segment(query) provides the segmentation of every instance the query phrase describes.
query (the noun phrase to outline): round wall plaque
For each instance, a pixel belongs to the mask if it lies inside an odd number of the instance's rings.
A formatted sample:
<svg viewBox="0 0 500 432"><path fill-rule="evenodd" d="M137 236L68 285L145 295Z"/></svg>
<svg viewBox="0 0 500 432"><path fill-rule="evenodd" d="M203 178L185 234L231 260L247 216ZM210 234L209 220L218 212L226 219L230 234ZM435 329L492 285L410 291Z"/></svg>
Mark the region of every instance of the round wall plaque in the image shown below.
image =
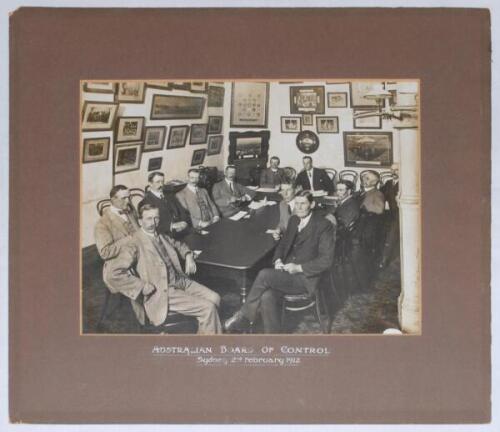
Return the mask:
<svg viewBox="0 0 500 432"><path fill-rule="evenodd" d="M304 131L300 132L297 136L296 140L296 144L299 150L304 153L309 154L314 153L318 149L319 145L319 138L314 132L307 130Z"/></svg>

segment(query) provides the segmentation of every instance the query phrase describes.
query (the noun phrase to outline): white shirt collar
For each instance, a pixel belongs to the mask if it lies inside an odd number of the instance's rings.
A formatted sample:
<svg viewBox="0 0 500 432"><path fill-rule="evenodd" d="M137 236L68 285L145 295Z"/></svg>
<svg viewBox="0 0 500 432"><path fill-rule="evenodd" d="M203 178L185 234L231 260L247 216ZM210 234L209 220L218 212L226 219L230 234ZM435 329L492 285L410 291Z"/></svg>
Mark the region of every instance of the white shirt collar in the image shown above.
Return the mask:
<svg viewBox="0 0 500 432"><path fill-rule="evenodd" d="M157 198L161 198L160 199L164 197L163 193L162 192L158 192L151 189L150 188L150 192L154 194Z"/></svg>
<svg viewBox="0 0 500 432"><path fill-rule="evenodd" d="M309 215L304 218L301 218L298 227L298 231L300 232L306 227L309 222L312 215L312 211Z"/></svg>
<svg viewBox="0 0 500 432"><path fill-rule="evenodd" d="M193 193L196 193L197 191L197 186L193 186L192 184L188 183L187 186Z"/></svg>
<svg viewBox="0 0 500 432"><path fill-rule="evenodd" d="M155 237L156 239L156 235L154 234L152 234L148 232L141 227L142 232L148 236L154 239Z"/></svg>
<svg viewBox="0 0 500 432"><path fill-rule="evenodd" d="M372 190L376 188L373 186L374 187L364 188L364 192L367 192Z"/></svg>
<svg viewBox="0 0 500 432"><path fill-rule="evenodd" d="M292 211L293 212L295 205L295 198L294 198L289 202L286 204L291 207Z"/></svg>
<svg viewBox="0 0 500 432"><path fill-rule="evenodd" d="M117 215L117 216L126 221L127 221L127 217L123 212L123 210L117 208L112 205L110 207L110 211L111 211Z"/></svg>
<svg viewBox="0 0 500 432"><path fill-rule="evenodd" d="M229 185L233 184L234 186L234 181L230 180L226 178L225 179L226 181L228 185Z"/></svg>

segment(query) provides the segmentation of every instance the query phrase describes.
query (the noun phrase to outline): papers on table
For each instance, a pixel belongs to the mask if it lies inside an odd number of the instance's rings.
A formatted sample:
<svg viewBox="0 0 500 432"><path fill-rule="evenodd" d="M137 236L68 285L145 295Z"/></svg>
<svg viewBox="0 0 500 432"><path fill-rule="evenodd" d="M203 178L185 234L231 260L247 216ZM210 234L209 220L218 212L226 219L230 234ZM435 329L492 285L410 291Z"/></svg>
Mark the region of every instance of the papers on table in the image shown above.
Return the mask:
<svg viewBox="0 0 500 432"><path fill-rule="evenodd" d="M248 215L248 213L244 211L239 211L239 212L229 218L230 219L234 221L237 221Z"/></svg>
<svg viewBox="0 0 500 432"><path fill-rule="evenodd" d="M326 196L329 194L326 191L322 190L312 191L313 197L321 197Z"/></svg>
<svg viewBox="0 0 500 432"><path fill-rule="evenodd" d="M253 190L254 190L254 191L258 189L258 186L246 186L248 189Z"/></svg>
<svg viewBox="0 0 500 432"><path fill-rule="evenodd" d="M269 201L266 199L259 201L253 201L249 204L248 208L254 210L267 206L271 206L277 204L277 202L275 201Z"/></svg>
<svg viewBox="0 0 500 432"><path fill-rule="evenodd" d="M270 193L277 192L279 189L279 185L278 187L272 188L265 188L263 187L255 189L259 192Z"/></svg>

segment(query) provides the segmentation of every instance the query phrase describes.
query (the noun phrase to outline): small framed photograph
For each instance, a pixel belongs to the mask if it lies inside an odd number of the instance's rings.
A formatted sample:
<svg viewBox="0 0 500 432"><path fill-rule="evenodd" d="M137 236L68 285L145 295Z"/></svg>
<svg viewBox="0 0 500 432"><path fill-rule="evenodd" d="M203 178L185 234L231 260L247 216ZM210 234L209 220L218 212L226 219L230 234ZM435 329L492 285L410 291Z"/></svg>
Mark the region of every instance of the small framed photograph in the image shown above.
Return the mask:
<svg viewBox="0 0 500 432"><path fill-rule="evenodd" d="M327 100L328 108L344 108L348 107L348 93L346 92L331 92L327 93Z"/></svg>
<svg viewBox="0 0 500 432"><path fill-rule="evenodd" d="M150 158L148 162L148 171L156 171L161 169L163 157L153 157L155 158Z"/></svg>
<svg viewBox="0 0 500 432"><path fill-rule="evenodd" d="M171 88L169 82L165 81L147 81L146 84L147 87L150 88L158 89L163 90L170 90Z"/></svg>
<svg viewBox="0 0 500 432"><path fill-rule="evenodd" d="M220 154L222 147L223 139L223 135L215 135L209 137L207 155L215 155Z"/></svg>
<svg viewBox="0 0 500 432"><path fill-rule="evenodd" d="M113 173L116 174L130 171L139 170L140 166L143 142L141 141L118 145L114 145L114 158Z"/></svg>
<svg viewBox="0 0 500 432"><path fill-rule="evenodd" d="M95 93L114 94L115 90L115 84L112 82L84 82L83 86L83 90L84 92Z"/></svg>
<svg viewBox="0 0 500 432"><path fill-rule="evenodd" d="M207 106L210 107L223 107L224 101L225 88L221 86L209 86L208 89L208 97Z"/></svg>
<svg viewBox="0 0 500 432"><path fill-rule="evenodd" d="M154 126L150 127L145 127L144 143L143 152L155 151L156 150L162 150L164 146L166 131L166 126Z"/></svg>
<svg viewBox="0 0 500 432"><path fill-rule="evenodd" d="M353 112L354 116L353 121L353 125L354 129L382 129L382 121L381 116L375 115L368 116L364 117L363 114L368 114L371 112L373 115L373 111L355 109ZM356 115L361 115L361 117L356 118Z"/></svg>
<svg viewBox="0 0 500 432"><path fill-rule="evenodd" d="M222 127L223 117L221 116L209 116L208 119L208 133L211 134L218 134L222 132Z"/></svg>
<svg viewBox="0 0 500 432"><path fill-rule="evenodd" d="M83 108L82 126L81 124L82 131L99 131L112 130L114 125L118 109L118 103L102 102L93 102L85 101Z"/></svg>
<svg viewBox="0 0 500 432"><path fill-rule="evenodd" d="M121 103L144 103L146 83L142 81L121 81L117 83L117 91L115 97L115 101Z"/></svg>
<svg viewBox="0 0 500 432"><path fill-rule="evenodd" d="M301 131L302 129L301 124L302 118L300 117L281 117L281 132L284 133L297 133Z"/></svg>
<svg viewBox="0 0 500 432"><path fill-rule="evenodd" d="M191 89L190 87L191 92L196 93L206 93L208 89L208 83L206 82L191 82Z"/></svg>
<svg viewBox="0 0 500 432"><path fill-rule="evenodd" d="M377 107L377 101L366 97L370 93L379 89L384 85L380 82L371 82L361 81L359 82L350 82L350 104L351 108L368 108ZM385 107L385 101L383 105Z"/></svg>
<svg viewBox="0 0 500 432"><path fill-rule="evenodd" d="M206 149L198 149L193 152L192 160L191 162L191 166L203 165L201 164L203 164L206 152Z"/></svg>
<svg viewBox="0 0 500 432"><path fill-rule="evenodd" d="M325 117L319 116L316 118L316 122L317 132L320 133L339 133L338 119L339 118L335 116Z"/></svg>
<svg viewBox="0 0 500 432"><path fill-rule="evenodd" d="M207 141L208 129L208 125L209 124L206 123L202 124L191 124L190 143L192 145L201 144L205 144Z"/></svg>
<svg viewBox="0 0 500 432"><path fill-rule="evenodd" d="M303 114L302 117L302 124L305 126L311 126L313 125L313 121L314 117L313 114Z"/></svg>
<svg viewBox="0 0 500 432"><path fill-rule="evenodd" d="M186 126L171 126L170 128L168 141L167 145L167 149L171 149L180 148L184 147L186 145L187 137L189 133L189 126L185 125Z"/></svg>
<svg viewBox="0 0 500 432"><path fill-rule="evenodd" d="M150 119L153 120L189 119L198 119L202 118L205 104L205 97L202 97L153 94L152 105Z"/></svg>
<svg viewBox="0 0 500 432"><path fill-rule="evenodd" d="M179 90L191 91L191 83L189 82L180 82L174 81L176 82L169 82L169 85L170 89Z"/></svg>
<svg viewBox="0 0 500 432"><path fill-rule="evenodd" d="M88 163L108 160L109 156L110 137L102 137L100 138L92 138L84 139L83 144L83 163Z"/></svg>
<svg viewBox="0 0 500 432"><path fill-rule="evenodd" d="M290 86L290 114L302 114L306 113L313 114L325 114L325 90L324 86Z"/></svg>
<svg viewBox="0 0 500 432"><path fill-rule="evenodd" d="M115 142L119 143L133 141L142 140L143 128L144 128L145 118L143 117L119 117L117 121L116 129Z"/></svg>
<svg viewBox="0 0 500 432"><path fill-rule="evenodd" d="M392 132L344 132L344 154L346 167L390 167L393 161L393 147Z"/></svg>

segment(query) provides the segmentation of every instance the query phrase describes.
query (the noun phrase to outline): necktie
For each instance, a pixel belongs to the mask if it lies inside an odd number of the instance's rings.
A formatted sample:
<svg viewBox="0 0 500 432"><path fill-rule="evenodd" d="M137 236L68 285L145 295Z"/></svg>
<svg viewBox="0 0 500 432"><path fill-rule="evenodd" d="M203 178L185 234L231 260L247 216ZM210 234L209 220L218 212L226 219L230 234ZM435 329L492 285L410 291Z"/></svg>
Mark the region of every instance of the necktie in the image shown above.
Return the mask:
<svg viewBox="0 0 500 432"><path fill-rule="evenodd" d="M291 215L292 214L292 210L291 205L287 205L288 210L288 214Z"/></svg>
<svg viewBox="0 0 500 432"><path fill-rule="evenodd" d="M211 210L209 208L206 201L205 200L200 191L199 188L196 188L196 196L198 205L200 209L201 216L201 220L204 222L209 222L212 218Z"/></svg>
<svg viewBox="0 0 500 432"><path fill-rule="evenodd" d="M232 193L234 194L233 183L231 182L229 182L229 186Z"/></svg>

